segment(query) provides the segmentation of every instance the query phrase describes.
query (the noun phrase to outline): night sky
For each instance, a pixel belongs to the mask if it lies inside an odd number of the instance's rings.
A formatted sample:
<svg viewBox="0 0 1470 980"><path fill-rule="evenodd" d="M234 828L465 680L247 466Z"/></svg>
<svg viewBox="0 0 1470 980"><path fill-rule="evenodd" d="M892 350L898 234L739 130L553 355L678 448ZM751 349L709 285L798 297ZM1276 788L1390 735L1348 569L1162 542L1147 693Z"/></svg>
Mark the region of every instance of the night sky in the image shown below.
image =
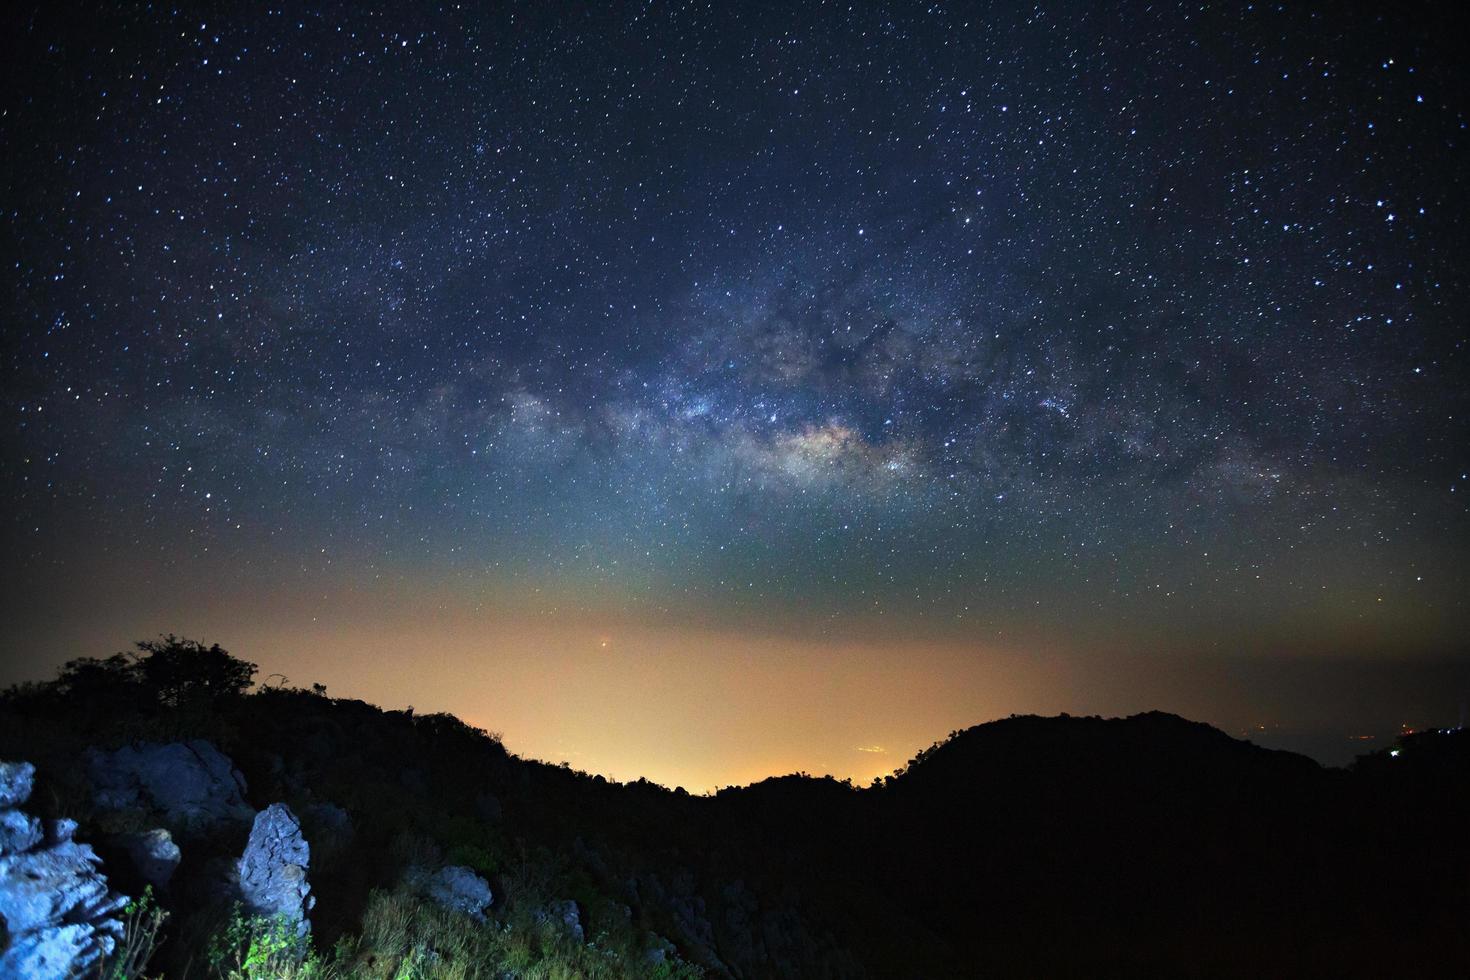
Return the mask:
<svg viewBox="0 0 1470 980"><path fill-rule="evenodd" d="M870 779L952 729L1021 711L1113 714L1156 707L1350 758L1349 736L1454 721L1470 693L1470 392L1466 32L1452 4L591 4L202 7L135 6L10 14L0 91L4 598L0 682L46 677L60 661L170 631L221 644L272 673L385 705L454 711L526 754L701 789L796 769Z"/></svg>

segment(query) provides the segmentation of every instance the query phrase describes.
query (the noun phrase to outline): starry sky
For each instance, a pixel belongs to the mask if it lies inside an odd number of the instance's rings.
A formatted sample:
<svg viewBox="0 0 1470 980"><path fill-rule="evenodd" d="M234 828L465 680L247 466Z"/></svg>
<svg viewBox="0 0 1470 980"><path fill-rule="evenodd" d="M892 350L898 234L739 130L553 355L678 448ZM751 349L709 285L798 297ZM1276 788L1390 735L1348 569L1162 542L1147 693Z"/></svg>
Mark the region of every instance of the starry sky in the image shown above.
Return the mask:
<svg viewBox="0 0 1470 980"><path fill-rule="evenodd" d="M1175 710L1229 729L1314 739L1328 757L1355 735L1453 719L1470 692L1467 176L1465 30L1454 5L653 3L587 4L44 6L9 14L0 100L4 549L0 682L47 676L58 662L170 631L220 643L273 673L388 705L455 711L529 755L701 789L797 769L870 779L952 729L1014 712Z"/></svg>

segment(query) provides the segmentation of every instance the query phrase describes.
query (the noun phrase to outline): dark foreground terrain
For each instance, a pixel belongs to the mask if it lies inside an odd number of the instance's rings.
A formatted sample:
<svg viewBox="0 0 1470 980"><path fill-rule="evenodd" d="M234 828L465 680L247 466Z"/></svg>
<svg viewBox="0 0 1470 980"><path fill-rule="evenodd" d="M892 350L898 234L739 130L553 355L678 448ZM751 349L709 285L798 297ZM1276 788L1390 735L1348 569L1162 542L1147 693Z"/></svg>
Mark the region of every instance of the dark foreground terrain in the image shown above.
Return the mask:
<svg viewBox="0 0 1470 980"><path fill-rule="evenodd" d="M1064 977L1470 977L1470 731L1421 732L1342 771L1239 741L1208 726L1158 712L1123 719L1014 717L951 734L885 782L864 788L795 774L701 798L642 782L622 784L509 754L497 739L447 716L391 712L315 690L249 686L255 669L220 650L166 638L125 656L69 663L54 682L13 689L0 698L0 761L33 763L0 773L0 914L7 926L0 971L55 969L61 955L111 976L338 977ZM78 841L100 854L90 892L56 865ZM22 872L49 868L57 883Z"/></svg>

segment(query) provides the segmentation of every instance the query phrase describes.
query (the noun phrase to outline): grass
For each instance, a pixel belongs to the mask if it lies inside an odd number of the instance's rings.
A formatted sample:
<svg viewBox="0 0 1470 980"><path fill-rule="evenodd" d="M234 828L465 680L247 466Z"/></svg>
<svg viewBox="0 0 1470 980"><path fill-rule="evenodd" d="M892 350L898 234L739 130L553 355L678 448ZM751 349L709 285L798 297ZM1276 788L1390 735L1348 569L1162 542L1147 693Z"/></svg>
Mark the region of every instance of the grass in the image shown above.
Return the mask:
<svg viewBox="0 0 1470 980"><path fill-rule="evenodd" d="M601 934L584 945L567 935L552 922L537 923L524 906L505 921L480 923L467 916L440 907L403 890L372 892L363 916L361 936L353 943L344 976L366 980L475 980L511 975L521 980L620 980L653 977L693 980L702 974L684 962L648 963L630 934L615 939Z"/></svg>
<svg viewBox="0 0 1470 980"><path fill-rule="evenodd" d="M294 926L283 920L244 917L237 911L211 944L211 975L221 980L498 980L509 975L519 980L695 980L703 974L696 967L674 960L650 963L631 933L615 938L602 934L585 943L578 942L551 922L538 923L525 908L505 921L479 922L469 916L443 908L404 889L373 891L367 900L358 937L344 937L327 956L313 952L307 939L296 937Z"/></svg>

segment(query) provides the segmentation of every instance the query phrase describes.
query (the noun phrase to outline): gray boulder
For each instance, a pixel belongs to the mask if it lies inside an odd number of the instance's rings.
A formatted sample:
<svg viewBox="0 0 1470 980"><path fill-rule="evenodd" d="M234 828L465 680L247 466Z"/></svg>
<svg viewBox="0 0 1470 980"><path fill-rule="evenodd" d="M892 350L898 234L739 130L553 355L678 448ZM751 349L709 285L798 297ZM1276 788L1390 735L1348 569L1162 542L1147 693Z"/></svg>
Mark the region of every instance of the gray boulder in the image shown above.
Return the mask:
<svg viewBox="0 0 1470 980"><path fill-rule="evenodd" d="M166 744L144 743L125 747L112 752L89 751L85 759L96 805L105 811L137 808L157 810L171 828L190 831L203 829L222 821L249 821L254 811L244 802L245 782L230 760L207 741L201 739Z"/></svg>
<svg viewBox="0 0 1470 980"><path fill-rule="evenodd" d="M0 761L0 808L9 808L19 806L29 799L32 789L35 770L34 765L28 762L8 762Z"/></svg>
<svg viewBox="0 0 1470 980"><path fill-rule="evenodd" d="M647 932L645 939L645 949L643 957L644 963L650 967L657 967L675 961L677 957L677 949L671 942L655 933Z"/></svg>
<svg viewBox="0 0 1470 980"><path fill-rule="evenodd" d="M425 896L446 908L464 913L479 921L485 921L485 910L492 904L493 896L488 881L466 866L447 866L431 874L421 872L411 876L418 888Z"/></svg>
<svg viewBox="0 0 1470 980"><path fill-rule="evenodd" d="M0 875L4 882L0 889L0 914L12 934L30 932L58 922L79 912L84 918L115 905L105 879L95 868L101 863L90 846L70 840L0 859ZM115 903L119 908L126 901Z"/></svg>
<svg viewBox="0 0 1470 980"><path fill-rule="evenodd" d="M181 860L181 850L168 831L162 827L145 832L124 834L114 839L118 847L125 852L141 879L158 889L166 889Z"/></svg>
<svg viewBox="0 0 1470 980"><path fill-rule="evenodd" d="M42 842L44 835L40 821L35 817L28 815L17 809L0 810L0 856L21 853L29 850Z"/></svg>
<svg viewBox="0 0 1470 980"><path fill-rule="evenodd" d="M252 915L284 916L286 920L297 925L297 935L305 935L309 929L308 914L315 904L307 878L310 850L296 817L285 804L276 803L257 814L244 852L236 866L238 887L243 904Z"/></svg>
<svg viewBox="0 0 1470 980"><path fill-rule="evenodd" d="M577 902L573 900L562 900L549 903L544 910L538 910L532 918L539 924L549 922L579 942L585 941L585 935Z"/></svg>
<svg viewBox="0 0 1470 980"><path fill-rule="evenodd" d="M124 934L120 913L128 898L112 892L98 868L101 862L90 846L71 840L77 824L68 820L54 822L42 832L39 822L13 808L27 799L34 769L27 764L0 764L0 799L8 801L0 814L6 845L0 856L0 915L7 941L0 953L0 977L59 978L89 974L98 968Z"/></svg>
<svg viewBox="0 0 1470 980"><path fill-rule="evenodd" d="M666 909L671 914L676 930L675 937L686 955L720 973L729 972L718 954L713 926L708 917L705 899L694 892L695 884L692 874L685 871L675 874L670 887L666 887L657 875L649 874L629 883L643 903Z"/></svg>

